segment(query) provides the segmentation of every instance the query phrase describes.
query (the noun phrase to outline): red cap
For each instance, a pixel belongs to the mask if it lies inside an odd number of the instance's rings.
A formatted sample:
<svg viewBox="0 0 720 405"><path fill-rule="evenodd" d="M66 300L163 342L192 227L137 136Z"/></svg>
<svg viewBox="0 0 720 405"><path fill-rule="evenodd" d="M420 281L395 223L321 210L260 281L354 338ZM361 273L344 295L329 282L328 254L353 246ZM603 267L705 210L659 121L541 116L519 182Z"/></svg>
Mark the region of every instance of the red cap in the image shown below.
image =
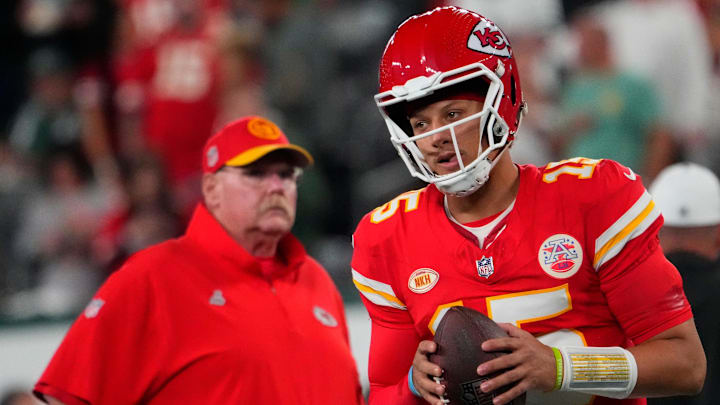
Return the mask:
<svg viewBox="0 0 720 405"><path fill-rule="evenodd" d="M250 116L231 122L207 140L203 152L203 173L213 173L223 166L245 166L254 162L271 152L279 150L286 150L292 152L299 166L304 167L313 163L313 158L304 148L289 143L287 138L277 125L267 119L256 116Z"/></svg>

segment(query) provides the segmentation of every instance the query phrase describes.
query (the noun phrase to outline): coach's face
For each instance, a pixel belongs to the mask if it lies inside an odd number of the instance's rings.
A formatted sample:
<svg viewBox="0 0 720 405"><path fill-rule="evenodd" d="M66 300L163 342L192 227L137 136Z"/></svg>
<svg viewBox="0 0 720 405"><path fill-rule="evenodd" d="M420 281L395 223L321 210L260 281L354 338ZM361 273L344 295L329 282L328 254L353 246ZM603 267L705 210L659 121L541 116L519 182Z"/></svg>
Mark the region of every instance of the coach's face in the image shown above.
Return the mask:
<svg viewBox="0 0 720 405"><path fill-rule="evenodd" d="M289 162L284 153L272 153L249 165L241 167L225 166L213 174L208 174L204 179L203 190L206 204L217 220L235 239L241 242L254 233L261 233L267 235L282 235L290 231L295 220L297 197L297 183L301 170Z"/></svg>

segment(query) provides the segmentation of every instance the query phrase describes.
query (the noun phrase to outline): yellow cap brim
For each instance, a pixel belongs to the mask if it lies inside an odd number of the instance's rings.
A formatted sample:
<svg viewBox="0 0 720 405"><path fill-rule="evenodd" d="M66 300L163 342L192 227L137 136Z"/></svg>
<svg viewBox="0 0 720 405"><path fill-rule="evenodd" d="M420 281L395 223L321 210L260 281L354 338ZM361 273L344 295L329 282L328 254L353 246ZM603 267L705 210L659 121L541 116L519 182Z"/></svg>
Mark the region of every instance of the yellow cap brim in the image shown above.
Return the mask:
<svg viewBox="0 0 720 405"><path fill-rule="evenodd" d="M301 157L300 166L303 167L313 164L314 160L307 150L299 146L290 144L272 144L268 145L262 145L248 150L228 160L225 164L227 166L245 166L254 162L272 152L279 150L287 150L295 152Z"/></svg>

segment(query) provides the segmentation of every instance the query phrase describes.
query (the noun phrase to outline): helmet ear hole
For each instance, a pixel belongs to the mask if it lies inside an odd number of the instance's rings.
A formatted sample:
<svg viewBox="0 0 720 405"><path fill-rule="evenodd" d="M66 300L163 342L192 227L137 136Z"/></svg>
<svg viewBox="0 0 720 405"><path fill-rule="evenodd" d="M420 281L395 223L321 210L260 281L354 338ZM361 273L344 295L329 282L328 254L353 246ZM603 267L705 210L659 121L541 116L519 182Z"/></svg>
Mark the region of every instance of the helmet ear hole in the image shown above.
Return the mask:
<svg viewBox="0 0 720 405"><path fill-rule="evenodd" d="M511 76L510 81L510 85L511 89L510 96L511 99L512 105L516 105L517 101L516 88L515 74L513 73Z"/></svg>

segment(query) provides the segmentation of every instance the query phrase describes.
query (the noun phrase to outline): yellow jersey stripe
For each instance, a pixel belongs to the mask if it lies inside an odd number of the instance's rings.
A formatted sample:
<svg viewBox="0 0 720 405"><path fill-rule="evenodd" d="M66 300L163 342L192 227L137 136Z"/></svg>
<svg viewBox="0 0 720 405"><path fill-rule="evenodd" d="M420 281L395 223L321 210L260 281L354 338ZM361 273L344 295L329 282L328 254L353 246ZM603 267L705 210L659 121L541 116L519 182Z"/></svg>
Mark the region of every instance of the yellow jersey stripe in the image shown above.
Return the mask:
<svg viewBox="0 0 720 405"><path fill-rule="evenodd" d="M595 255L593 263L594 267L597 269L602 262L604 257L608 252L611 249L619 243L626 243L631 233L648 217L655 207L654 201L650 200L646 207L640 212L638 216L627 225L618 233L608 241L605 244Z"/></svg>
<svg viewBox="0 0 720 405"><path fill-rule="evenodd" d="M392 307L400 309L406 309L406 305L396 297L387 293L375 289L369 286L362 284L358 280L353 279L353 283L360 292L373 303L380 305Z"/></svg>

